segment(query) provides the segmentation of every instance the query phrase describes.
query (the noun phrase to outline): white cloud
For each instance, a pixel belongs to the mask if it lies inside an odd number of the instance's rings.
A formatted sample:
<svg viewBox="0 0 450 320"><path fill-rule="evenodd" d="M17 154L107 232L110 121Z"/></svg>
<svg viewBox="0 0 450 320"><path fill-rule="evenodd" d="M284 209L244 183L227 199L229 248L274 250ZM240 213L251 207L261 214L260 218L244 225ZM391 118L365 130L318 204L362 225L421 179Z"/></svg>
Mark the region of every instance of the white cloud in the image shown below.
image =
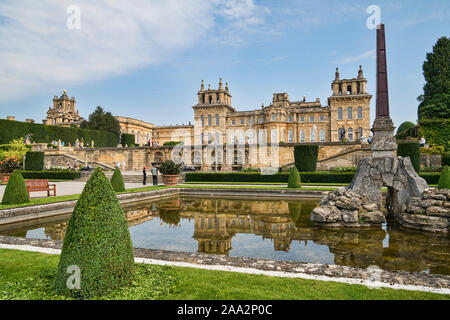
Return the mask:
<svg viewBox="0 0 450 320"><path fill-rule="evenodd" d="M347 64L363 60L368 59L375 59L376 57L376 50L374 49L365 52L357 56L344 58L338 61L339 64Z"/></svg>
<svg viewBox="0 0 450 320"><path fill-rule="evenodd" d="M233 30L235 36L234 40L238 42L240 33L251 31L251 27L263 23L267 10L256 5L253 0L126 0L57 0L1 0L0 6L0 101L12 100L27 93L31 94L48 87L65 87L102 79L132 71L148 65L160 63L170 58L172 53L194 45L216 29L217 19L225 22L224 30ZM81 30L71 30L67 28L67 8L74 3L81 8Z"/></svg>

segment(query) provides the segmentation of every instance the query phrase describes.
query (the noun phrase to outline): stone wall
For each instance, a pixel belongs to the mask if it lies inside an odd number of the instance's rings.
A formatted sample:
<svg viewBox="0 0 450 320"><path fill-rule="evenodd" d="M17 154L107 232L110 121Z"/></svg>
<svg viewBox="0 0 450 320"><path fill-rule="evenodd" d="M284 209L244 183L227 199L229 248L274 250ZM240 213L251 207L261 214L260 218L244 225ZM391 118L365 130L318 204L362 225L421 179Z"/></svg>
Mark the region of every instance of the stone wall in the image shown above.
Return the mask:
<svg viewBox="0 0 450 320"><path fill-rule="evenodd" d="M91 163L93 167L101 166L107 169L114 168L119 161L122 167L125 162L125 171L140 171L144 166L148 167L159 160L172 159L172 155L173 147L166 147L162 146L156 147L118 148L77 148L61 147L57 149L46 149L46 147L40 145L33 148L45 151L44 165L47 167L54 166L65 166L68 160L73 167L76 164L85 166ZM366 145L351 143L319 143L318 170L329 170L335 167L349 167L356 166L360 159L371 156L371 152ZM252 153L252 147L246 144L245 149L245 163L242 165L237 164L238 151L236 147L232 163L228 163L226 156L227 146L224 147L223 156L223 163L220 167L220 171L229 171L252 167L256 168L267 167L274 164L271 158L272 147L268 147L267 154L269 158L264 159L259 156L259 149L253 149L258 151L256 154ZM183 159L186 164L192 163L198 170L207 171L211 171L213 167L207 164L207 159L214 158L214 152L211 147L203 146L202 149L192 149L190 155L184 155ZM294 165L294 144L281 144L278 149L279 151L279 166ZM196 154L202 158L202 164L198 165L193 163Z"/></svg>

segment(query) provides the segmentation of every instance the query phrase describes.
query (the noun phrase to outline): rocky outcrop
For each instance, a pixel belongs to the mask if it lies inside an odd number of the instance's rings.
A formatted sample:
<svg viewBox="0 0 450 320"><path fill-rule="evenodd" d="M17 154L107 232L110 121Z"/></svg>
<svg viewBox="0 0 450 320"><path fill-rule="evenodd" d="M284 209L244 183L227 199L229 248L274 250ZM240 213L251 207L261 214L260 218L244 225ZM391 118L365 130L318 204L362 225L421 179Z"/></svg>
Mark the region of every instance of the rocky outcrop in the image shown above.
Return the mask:
<svg viewBox="0 0 450 320"><path fill-rule="evenodd" d="M405 227L432 232L437 232L448 233L450 228L450 189L444 189L440 190L432 188L434 189L427 189L418 197L411 197L408 202L403 205L400 213L395 215L396 221Z"/></svg>
<svg viewBox="0 0 450 320"><path fill-rule="evenodd" d="M388 187L388 206L391 212L400 211L400 208L412 197L420 197L423 192L428 186L425 180L416 173L409 158L395 157L384 157L382 158L368 158L364 159L359 162L358 168L353 180L348 189L358 194L362 194L369 198L372 202L381 203L382 198L381 187Z"/></svg>
<svg viewBox="0 0 450 320"><path fill-rule="evenodd" d="M329 226L338 227L344 226L353 227L357 227L379 225L386 222L385 216L379 209L379 204L372 202L366 196L349 191L345 188L340 188L332 192L330 192L311 213L310 217L311 221Z"/></svg>

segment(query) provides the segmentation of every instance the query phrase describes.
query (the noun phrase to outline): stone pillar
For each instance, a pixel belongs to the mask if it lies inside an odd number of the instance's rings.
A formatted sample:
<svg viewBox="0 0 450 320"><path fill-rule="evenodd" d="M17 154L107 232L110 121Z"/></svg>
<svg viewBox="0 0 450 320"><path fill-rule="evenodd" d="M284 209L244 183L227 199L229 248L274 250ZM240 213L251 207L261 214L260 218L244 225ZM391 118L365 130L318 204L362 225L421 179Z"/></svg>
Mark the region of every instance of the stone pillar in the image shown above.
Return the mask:
<svg viewBox="0 0 450 320"><path fill-rule="evenodd" d="M385 36L384 25L382 24L377 30L377 89L376 112L376 118L373 125L372 131L374 135L371 147L373 151L373 157L394 157L394 152L396 148L396 139L394 136L394 132L395 128L392 119L390 118L389 107L388 87L387 76L386 55Z"/></svg>

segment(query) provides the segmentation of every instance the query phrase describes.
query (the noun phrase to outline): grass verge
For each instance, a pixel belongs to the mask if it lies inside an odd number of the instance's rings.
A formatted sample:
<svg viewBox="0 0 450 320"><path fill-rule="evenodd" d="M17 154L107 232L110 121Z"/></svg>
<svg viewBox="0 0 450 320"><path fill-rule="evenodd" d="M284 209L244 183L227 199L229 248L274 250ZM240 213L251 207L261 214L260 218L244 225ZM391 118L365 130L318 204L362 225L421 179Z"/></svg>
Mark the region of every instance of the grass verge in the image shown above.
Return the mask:
<svg viewBox="0 0 450 320"><path fill-rule="evenodd" d="M127 300L150 299L179 300L220 300L227 299L234 300L238 299L247 300L316 300L422 300L450 300L450 296L430 293L411 291L387 289L370 289L364 286L312 280L273 277L227 272L174 267L164 267L152 265L138 265L136 270L138 275L133 286L112 293L100 299ZM64 299L53 293L53 276L58 264L59 256L12 250L0 249L0 299L38 299Z"/></svg>

